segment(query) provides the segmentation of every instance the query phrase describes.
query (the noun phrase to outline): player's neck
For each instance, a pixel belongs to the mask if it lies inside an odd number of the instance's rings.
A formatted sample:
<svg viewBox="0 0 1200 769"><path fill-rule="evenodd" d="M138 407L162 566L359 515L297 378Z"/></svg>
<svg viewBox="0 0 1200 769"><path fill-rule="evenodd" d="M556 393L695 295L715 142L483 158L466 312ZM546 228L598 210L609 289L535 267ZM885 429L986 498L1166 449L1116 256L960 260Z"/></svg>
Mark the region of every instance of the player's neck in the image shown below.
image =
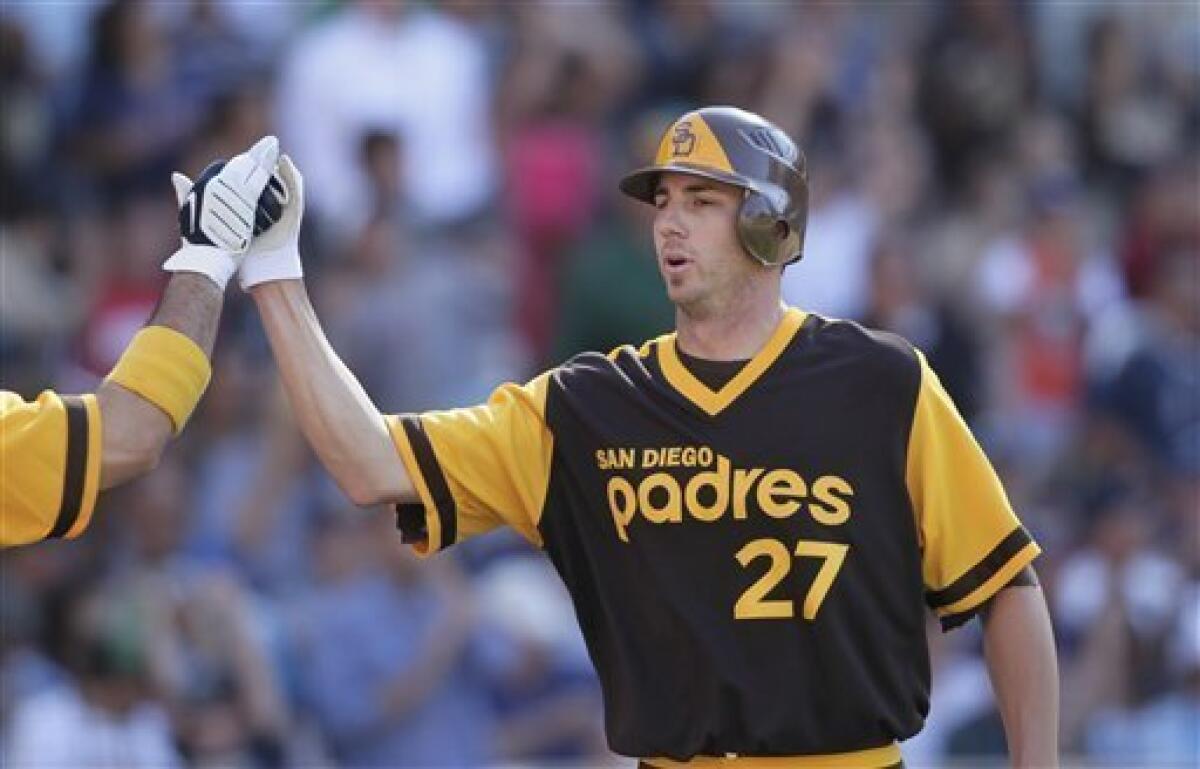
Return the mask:
<svg viewBox="0 0 1200 769"><path fill-rule="evenodd" d="M680 306L676 308L677 346L685 353L694 357L711 360L745 360L751 358L762 349L778 327L786 308L776 292L772 300L736 303L720 312L702 313Z"/></svg>

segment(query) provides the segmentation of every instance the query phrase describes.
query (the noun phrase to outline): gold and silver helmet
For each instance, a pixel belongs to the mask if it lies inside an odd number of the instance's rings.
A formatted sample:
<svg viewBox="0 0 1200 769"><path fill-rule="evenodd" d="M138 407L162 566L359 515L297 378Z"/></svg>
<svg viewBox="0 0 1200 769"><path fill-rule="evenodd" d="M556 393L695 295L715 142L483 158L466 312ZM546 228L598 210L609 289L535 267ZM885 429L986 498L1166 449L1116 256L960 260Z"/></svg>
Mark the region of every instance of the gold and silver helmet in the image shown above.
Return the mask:
<svg viewBox="0 0 1200 769"><path fill-rule="evenodd" d="M659 176L666 171L688 174L731 184L746 191L737 216L737 229L741 243L749 254L765 265L789 264L801 258L808 211L807 169L804 155L783 130L756 114L732 107L719 106L700 109L684 114L668 128L660 142L653 165L635 171L621 179L620 188L624 193L644 202L653 203Z"/></svg>

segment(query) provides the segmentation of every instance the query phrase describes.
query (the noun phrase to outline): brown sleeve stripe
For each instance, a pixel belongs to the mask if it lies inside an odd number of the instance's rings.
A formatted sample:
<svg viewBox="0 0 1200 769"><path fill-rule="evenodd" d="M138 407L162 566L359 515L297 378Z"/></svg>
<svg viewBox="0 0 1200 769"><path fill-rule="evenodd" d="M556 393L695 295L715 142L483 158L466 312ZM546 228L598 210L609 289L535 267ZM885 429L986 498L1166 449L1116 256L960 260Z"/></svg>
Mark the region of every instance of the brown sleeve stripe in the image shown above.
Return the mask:
<svg viewBox="0 0 1200 769"><path fill-rule="evenodd" d="M965 624L978 614L979 608L940 617L939 621L942 632L948 632L957 628Z"/></svg>
<svg viewBox="0 0 1200 769"><path fill-rule="evenodd" d="M413 415L401 416L401 421L417 462L434 502L441 527L441 548L445 549L456 542L456 532L457 513L456 506L445 477L436 458L432 445L418 416Z"/></svg>
<svg viewBox="0 0 1200 769"><path fill-rule="evenodd" d="M992 596L987 602L969 610L940 617L941 630L947 632L964 624L983 610L996 596ZM1025 566L1017 575L1008 582L1002 590L1013 587L1039 587L1040 583L1035 572L1031 566Z"/></svg>
<svg viewBox="0 0 1200 769"><path fill-rule="evenodd" d="M949 606L963 599L981 586L1032 541L1029 535L1023 527L1018 526L987 555L952 584L940 590L926 592L925 601L932 608Z"/></svg>
<svg viewBox="0 0 1200 769"><path fill-rule="evenodd" d="M80 513L86 476L88 437L89 426L86 407L81 397L65 395L62 399L66 410L67 428L67 444L63 486L61 502L54 526L46 538L62 538L72 529Z"/></svg>

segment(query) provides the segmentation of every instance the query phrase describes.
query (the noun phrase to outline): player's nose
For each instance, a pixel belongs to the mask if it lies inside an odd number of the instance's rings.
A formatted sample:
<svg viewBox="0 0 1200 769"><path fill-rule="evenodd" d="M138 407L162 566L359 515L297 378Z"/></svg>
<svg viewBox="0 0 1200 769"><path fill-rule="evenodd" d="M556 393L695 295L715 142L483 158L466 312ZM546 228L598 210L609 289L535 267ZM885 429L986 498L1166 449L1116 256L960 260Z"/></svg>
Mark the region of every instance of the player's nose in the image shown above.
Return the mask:
<svg viewBox="0 0 1200 769"><path fill-rule="evenodd" d="M668 202L656 210L654 222L654 227L660 238L666 239L672 237L686 238L687 229L680 214L679 206Z"/></svg>

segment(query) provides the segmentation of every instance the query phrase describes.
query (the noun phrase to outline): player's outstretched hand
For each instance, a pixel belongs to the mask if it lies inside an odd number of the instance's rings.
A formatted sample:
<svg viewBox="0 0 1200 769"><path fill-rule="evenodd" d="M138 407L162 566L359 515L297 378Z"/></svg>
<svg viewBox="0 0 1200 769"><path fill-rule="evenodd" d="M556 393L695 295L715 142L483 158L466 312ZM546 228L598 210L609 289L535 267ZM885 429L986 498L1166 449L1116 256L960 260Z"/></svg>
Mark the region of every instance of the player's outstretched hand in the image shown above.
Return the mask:
<svg viewBox="0 0 1200 769"><path fill-rule="evenodd" d="M194 183L183 174L174 173L172 179L180 209L181 248L164 263L164 269L173 272L184 271L205 274L223 290L249 247L253 236L266 230L279 219L288 196L283 182L275 173L279 156L279 143L275 136L267 136L228 162L218 161L209 165Z"/></svg>
<svg viewBox="0 0 1200 769"><path fill-rule="evenodd" d="M304 207L303 177L288 155L284 154L279 159L279 175L282 179L285 190L285 200L280 220L265 232L255 237L239 272L240 284L245 291L264 282L302 278L303 272L299 251L299 236Z"/></svg>

